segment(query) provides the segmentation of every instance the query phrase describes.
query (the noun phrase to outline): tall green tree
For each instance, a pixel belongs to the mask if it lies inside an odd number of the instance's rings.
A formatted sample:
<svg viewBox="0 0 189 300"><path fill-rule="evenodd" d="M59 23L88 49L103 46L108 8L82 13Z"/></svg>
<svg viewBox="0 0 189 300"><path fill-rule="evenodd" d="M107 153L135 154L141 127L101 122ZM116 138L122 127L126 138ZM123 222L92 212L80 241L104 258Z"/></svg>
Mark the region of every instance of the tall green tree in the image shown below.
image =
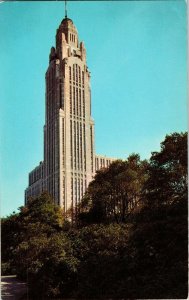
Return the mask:
<svg viewBox="0 0 189 300"><path fill-rule="evenodd" d="M187 133L174 133L170 135L167 135L165 139L161 144L161 148L160 152L153 152L150 160L149 173L148 179L145 185L144 190L144 196L150 206L151 205L158 206L163 204L165 205L173 202L180 201L187 198L187 191L188 187L187 182L188 181L187 174Z"/></svg>

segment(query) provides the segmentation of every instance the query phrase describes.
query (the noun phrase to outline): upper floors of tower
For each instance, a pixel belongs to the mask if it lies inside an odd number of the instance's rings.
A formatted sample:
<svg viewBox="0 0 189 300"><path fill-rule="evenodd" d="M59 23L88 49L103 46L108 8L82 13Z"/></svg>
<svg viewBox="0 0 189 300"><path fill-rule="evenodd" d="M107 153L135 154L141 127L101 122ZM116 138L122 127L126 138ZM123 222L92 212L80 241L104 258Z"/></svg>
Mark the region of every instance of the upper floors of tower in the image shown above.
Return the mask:
<svg viewBox="0 0 189 300"><path fill-rule="evenodd" d="M49 65L45 74L46 86L46 124L54 124L61 108L66 114L70 114L70 117L82 118L84 119L91 118L91 99L90 76L90 72L86 64L86 53L83 42L79 43L78 33L76 28L71 19L64 18L56 32L56 47L52 47L49 58Z"/></svg>
<svg viewBox="0 0 189 300"><path fill-rule="evenodd" d="M81 59L85 64L86 60L86 51L83 42L79 42L79 39L77 30L72 20L66 17L62 21L58 29L57 28L56 39L56 48L52 47L51 50L49 57L49 63L54 60L57 59L63 60L63 59L71 57L77 57Z"/></svg>

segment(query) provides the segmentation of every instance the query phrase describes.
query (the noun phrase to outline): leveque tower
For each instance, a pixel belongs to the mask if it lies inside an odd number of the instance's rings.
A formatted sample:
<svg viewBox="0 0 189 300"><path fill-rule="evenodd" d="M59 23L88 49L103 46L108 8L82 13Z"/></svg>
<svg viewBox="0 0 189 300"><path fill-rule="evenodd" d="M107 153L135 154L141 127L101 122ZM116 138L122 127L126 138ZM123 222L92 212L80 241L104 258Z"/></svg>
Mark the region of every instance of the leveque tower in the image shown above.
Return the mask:
<svg viewBox="0 0 189 300"><path fill-rule="evenodd" d="M29 173L29 185L25 191L25 203L30 196L36 197L44 191L48 191L53 197L56 203L62 207L65 213L70 209L74 209L81 200L90 182L98 169L109 166L113 159L105 156L100 156L95 154L95 145L94 122L91 113L91 99L90 74L86 62L86 50L83 42L79 42L78 32L72 20L65 16L56 32L56 47L52 47L49 56L49 65L45 77L46 84L45 105L44 147L44 161L39 164L36 168Z"/></svg>

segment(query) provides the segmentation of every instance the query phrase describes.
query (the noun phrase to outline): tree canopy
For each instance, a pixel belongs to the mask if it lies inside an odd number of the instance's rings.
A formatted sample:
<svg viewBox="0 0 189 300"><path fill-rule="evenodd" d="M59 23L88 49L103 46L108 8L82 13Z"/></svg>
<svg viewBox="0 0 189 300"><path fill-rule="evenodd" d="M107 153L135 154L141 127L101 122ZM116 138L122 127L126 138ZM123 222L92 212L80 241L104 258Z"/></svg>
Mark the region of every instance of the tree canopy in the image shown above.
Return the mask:
<svg viewBox="0 0 189 300"><path fill-rule="evenodd" d="M188 181L187 172L187 133L174 133L170 135L167 135L165 139L161 144L161 148L160 152L153 152L151 157L150 162L148 173L149 173L148 179L144 187L145 195L145 199L148 201L149 205L157 205L168 204L172 202L180 201L187 198Z"/></svg>
<svg viewBox="0 0 189 300"><path fill-rule="evenodd" d="M147 173L148 161L140 161L140 156L137 154L133 154L129 156L127 161L118 160L112 163L109 168L105 168L98 171L95 176L93 181L90 183L86 194L81 205L81 209L84 213L80 213L80 219L87 218L97 222L106 221L114 221L118 223L124 222L131 211L135 209L138 205L140 201L141 197L141 193L143 185L147 178ZM88 214L85 212L88 211Z"/></svg>

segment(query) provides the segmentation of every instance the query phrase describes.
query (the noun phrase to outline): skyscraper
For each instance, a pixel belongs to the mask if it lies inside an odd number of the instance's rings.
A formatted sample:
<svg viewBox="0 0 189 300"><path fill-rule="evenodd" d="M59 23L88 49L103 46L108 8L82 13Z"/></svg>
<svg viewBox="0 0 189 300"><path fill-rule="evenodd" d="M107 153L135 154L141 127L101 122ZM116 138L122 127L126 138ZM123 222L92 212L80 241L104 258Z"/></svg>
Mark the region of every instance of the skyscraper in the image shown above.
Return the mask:
<svg viewBox="0 0 189 300"><path fill-rule="evenodd" d="M46 82L46 92L44 138L44 161L39 164L34 170L29 173L29 185L25 192L25 203L29 197L38 195L43 191L48 191L53 197L56 203L62 207L66 213L70 208L73 211L83 196L96 171L101 168L110 166L109 165L114 159L101 156L95 154L95 144L94 121L91 115L91 99L90 74L86 62L86 50L83 42L79 42L78 32L72 20L66 17L62 21L56 33L56 47L52 47L49 56L49 65L45 76Z"/></svg>

